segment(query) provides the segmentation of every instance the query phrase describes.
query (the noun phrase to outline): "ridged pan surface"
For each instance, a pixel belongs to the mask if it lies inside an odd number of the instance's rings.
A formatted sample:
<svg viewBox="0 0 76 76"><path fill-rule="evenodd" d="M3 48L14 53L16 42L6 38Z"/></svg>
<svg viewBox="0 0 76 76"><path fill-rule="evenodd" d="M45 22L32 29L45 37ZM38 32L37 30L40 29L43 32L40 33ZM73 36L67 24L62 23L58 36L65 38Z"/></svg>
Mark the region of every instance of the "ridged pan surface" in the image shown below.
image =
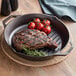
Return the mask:
<svg viewBox="0 0 76 76"><path fill-rule="evenodd" d="M43 48L39 50L46 51L48 54L49 57L51 54L61 50L62 45L62 41L60 36L55 29L52 29L52 32L48 35L51 39L52 37L53 42L54 40L58 45L59 46L55 49ZM9 43L12 47L12 39L15 33L19 31L29 29L27 28L28 24L24 24L26 25L23 25L19 27L14 30L13 31L11 34L9 38ZM13 48L15 49L14 46ZM20 51L19 53L21 53Z"/></svg>

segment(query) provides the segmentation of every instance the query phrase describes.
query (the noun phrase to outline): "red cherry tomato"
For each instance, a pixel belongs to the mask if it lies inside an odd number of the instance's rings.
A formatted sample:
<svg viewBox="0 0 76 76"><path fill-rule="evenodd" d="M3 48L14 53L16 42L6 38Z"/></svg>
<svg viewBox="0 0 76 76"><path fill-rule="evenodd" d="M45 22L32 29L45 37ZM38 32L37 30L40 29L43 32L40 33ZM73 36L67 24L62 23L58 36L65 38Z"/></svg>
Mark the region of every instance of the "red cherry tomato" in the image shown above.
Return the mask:
<svg viewBox="0 0 76 76"><path fill-rule="evenodd" d="M44 26L43 31L47 34L49 34L51 31L51 27L49 25L45 25L47 26Z"/></svg>
<svg viewBox="0 0 76 76"><path fill-rule="evenodd" d="M30 22L28 26L29 29L34 29L36 26L34 22Z"/></svg>
<svg viewBox="0 0 76 76"><path fill-rule="evenodd" d="M50 20L46 19L41 22L45 25L50 25L51 24Z"/></svg>
<svg viewBox="0 0 76 76"><path fill-rule="evenodd" d="M40 22L40 19L39 18L35 18L34 21L36 23Z"/></svg>
<svg viewBox="0 0 76 76"><path fill-rule="evenodd" d="M37 23L36 28L36 29L41 30L43 29L44 25L42 23Z"/></svg>

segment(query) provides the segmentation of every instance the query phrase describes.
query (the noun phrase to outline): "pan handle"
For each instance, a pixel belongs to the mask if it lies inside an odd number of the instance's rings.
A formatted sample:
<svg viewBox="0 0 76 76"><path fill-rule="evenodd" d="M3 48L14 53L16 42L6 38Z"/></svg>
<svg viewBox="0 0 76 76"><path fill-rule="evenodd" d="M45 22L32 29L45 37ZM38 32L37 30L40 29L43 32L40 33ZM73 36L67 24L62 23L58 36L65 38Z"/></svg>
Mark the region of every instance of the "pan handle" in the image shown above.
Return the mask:
<svg viewBox="0 0 76 76"><path fill-rule="evenodd" d="M69 40L69 42L64 49L61 49L63 50L53 54L51 55L55 56L65 56L69 54L72 50L74 47L73 42L72 44L72 40ZM67 49L68 46L68 51Z"/></svg>
<svg viewBox="0 0 76 76"><path fill-rule="evenodd" d="M13 18L15 18L21 15L12 15L3 20L4 29L8 24L10 19L11 20Z"/></svg>

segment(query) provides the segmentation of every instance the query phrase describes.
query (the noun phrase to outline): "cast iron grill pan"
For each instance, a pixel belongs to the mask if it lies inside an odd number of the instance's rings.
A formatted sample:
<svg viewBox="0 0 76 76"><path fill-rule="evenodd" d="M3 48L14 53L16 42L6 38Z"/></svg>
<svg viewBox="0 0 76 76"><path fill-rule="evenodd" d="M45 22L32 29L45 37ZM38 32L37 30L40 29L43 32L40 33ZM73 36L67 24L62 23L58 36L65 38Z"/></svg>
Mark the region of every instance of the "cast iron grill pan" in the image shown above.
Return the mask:
<svg viewBox="0 0 76 76"><path fill-rule="evenodd" d="M8 45L12 48L12 51L21 57L25 58L26 59L33 60L37 61L37 60L41 61L39 60L46 60L51 58L55 56L65 56L70 53L70 52L73 48L72 42L70 40L69 33L67 29L63 23L57 18L55 16L51 16L44 14L27 14L29 15L25 15L19 16L17 17L16 15L10 16L6 19L3 21L4 27L5 27L4 34L5 40ZM54 50L55 49L42 48L43 51L47 51L48 55L49 56L38 56L38 57L26 55L20 52L17 52L15 49L12 45L12 38L14 34L18 31L25 29L27 29L27 25L29 22L30 21L34 19L32 18L36 18L37 17L43 20L44 19L48 19L52 22L53 28L52 26L52 31L48 36L52 38L58 45L58 47ZM69 42L71 46L68 50L67 52L67 49L65 53L60 53L62 52L62 48L63 50ZM16 18L14 19L7 24L6 23L7 21L11 19L12 18ZM11 30L8 30L9 29Z"/></svg>

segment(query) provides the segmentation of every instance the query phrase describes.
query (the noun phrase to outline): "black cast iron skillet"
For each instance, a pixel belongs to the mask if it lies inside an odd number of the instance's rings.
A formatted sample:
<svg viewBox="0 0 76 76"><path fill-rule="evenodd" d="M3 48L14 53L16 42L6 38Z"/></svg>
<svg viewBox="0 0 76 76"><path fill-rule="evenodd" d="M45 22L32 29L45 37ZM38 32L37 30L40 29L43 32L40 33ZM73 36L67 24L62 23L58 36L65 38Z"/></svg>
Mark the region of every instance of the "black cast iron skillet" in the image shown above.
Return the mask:
<svg viewBox="0 0 76 76"><path fill-rule="evenodd" d="M11 51L12 51L18 55L26 59L38 61L36 60L46 60L51 58L55 56L65 56L69 54L73 48L73 45L70 39L70 36L68 30L65 26L62 21L60 21L57 17L49 15L43 14L29 14L20 16L14 15L10 16L3 21L4 29L5 27L4 32L4 37L7 44L8 45L11 47ZM14 34L18 31L22 30L23 29L27 29L27 23L28 25L29 21L34 20L32 19L37 17L41 19L47 19L51 20L53 26L53 30L52 31L48 36L52 38L54 40L55 40L58 45L58 46L55 50L46 48L41 49L44 51L47 51L48 55L49 56L38 56L40 57L36 56L31 56L24 54L20 52L17 52L13 46L12 45L12 38ZM69 43L70 45L69 50L68 48L65 52L65 47L66 49ZM12 20L11 19L13 18L16 18ZM10 20L12 21L8 22Z"/></svg>

